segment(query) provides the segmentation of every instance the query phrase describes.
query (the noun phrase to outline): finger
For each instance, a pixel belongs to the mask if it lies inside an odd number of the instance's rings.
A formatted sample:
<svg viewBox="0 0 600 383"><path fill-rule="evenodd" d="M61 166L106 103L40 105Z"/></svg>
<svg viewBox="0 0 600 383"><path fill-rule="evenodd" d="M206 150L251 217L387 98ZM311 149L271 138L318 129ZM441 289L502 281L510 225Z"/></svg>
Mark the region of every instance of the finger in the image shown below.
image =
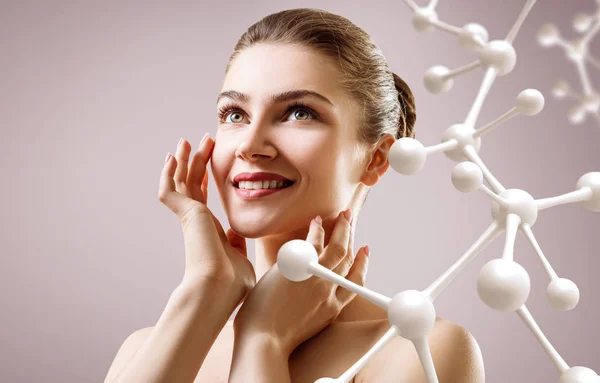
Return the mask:
<svg viewBox="0 0 600 383"><path fill-rule="evenodd" d="M356 259L346 278L348 280L360 286L364 287L368 268L369 257L368 252L369 252L368 245L360 248L356 255ZM344 306L348 304L357 294L341 286L338 286L336 292L336 296L339 302Z"/></svg>
<svg viewBox="0 0 600 383"><path fill-rule="evenodd" d="M185 205L186 199L188 198L176 191L176 186L173 178L177 164L177 160L169 152L167 155L167 159L164 165L161 173L159 186L158 199L164 204L180 218L183 213L182 209Z"/></svg>
<svg viewBox="0 0 600 383"><path fill-rule="evenodd" d="M353 247L354 241L355 232L354 221L355 220L351 219L349 231L349 235L346 255L344 259L333 269L334 272L340 275L345 277L351 268L353 264L355 259Z"/></svg>
<svg viewBox="0 0 600 383"><path fill-rule="evenodd" d="M315 219L311 220L309 231L307 236L306 241L314 245L318 255L322 254L324 243L325 231L321 223L322 221L320 216L317 216ZM318 221L321 220L321 222Z"/></svg>
<svg viewBox="0 0 600 383"><path fill-rule="evenodd" d="M178 191L183 194L187 195L189 192L186 182L188 170L189 153L191 148L188 142L182 137L179 142L177 148L175 156L177 160L178 165L175 172L174 179L175 184Z"/></svg>
<svg viewBox="0 0 600 383"><path fill-rule="evenodd" d="M245 238L240 236L236 233L232 230L234 229L229 228L226 234L227 236L228 241L231 246L238 249L246 258L247 256L247 249L246 242Z"/></svg>
<svg viewBox="0 0 600 383"><path fill-rule="evenodd" d="M205 203L208 203L208 182L209 178L208 176L208 172L205 172L205 173L201 186L201 192Z"/></svg>
<svg viewBox="0 0 600 383"><path fill-rule="evenodd" d="M187 178L187 184L189 185L191 197L192 198L204 204L207 204L207 194L203 192L203 185L206 191L208 184L207 164L214 148L213 142L209 137L209 133L206 133L199 145L198 149L192 158L189 171Z"/></svg>
<svg viewBox="0 0 600 383"><path fill-rule="evenodd" d="M334 269L346 256L350 230L350 224L348 219L344 216L344 212L340 212L338 216L332 233L330 237L329 242L323 251L323 252L319 258L319 263L324 266L330 269Z"/></svg>

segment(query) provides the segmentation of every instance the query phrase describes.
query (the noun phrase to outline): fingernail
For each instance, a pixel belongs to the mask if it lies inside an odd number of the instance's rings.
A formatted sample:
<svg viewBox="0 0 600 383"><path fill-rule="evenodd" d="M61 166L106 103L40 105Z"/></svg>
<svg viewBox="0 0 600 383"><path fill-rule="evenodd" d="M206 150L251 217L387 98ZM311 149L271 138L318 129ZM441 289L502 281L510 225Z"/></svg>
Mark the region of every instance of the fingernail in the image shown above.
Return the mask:
<svg viewBox="0 0 600 383"><path fill-rule="evenodd" d="M368 258L370 255L370 250L368 246L369 245L365 245L364 250Z"/></svg>
<svg viewBox="0 0 600 383"><path fill-rule="evenodd" d="M207 133L203 136L203 137L201 141L200 142L199 146L200 148L209 136L211 134Z"/></svg>
<svg viewBox="0 0 600 383"><path fill-rule="evenodd" d="M318 215L315 217L315 221L319 224L321 225L322 223L322 217L321 219L320 215Z"/></svg>
<svg viewBox="0 0 600 383"><path fill-rule="evenodd" d="M178 142L177 146L178 148L181 144L183 140L183 137L181 137Z"/></svg>
<svg viewBox="0 0 600 383"><path fill-rule="evenodd" d="M166 157L165 158L165 164L167 163L171 156L171 153L167 153Z"/></svg>
<svg viewBox="0 0 600 383"><path fill-rule="evenodd" d="M348 221L349 223L353 222L351 221L352 217L352 210L353 209L349 208L343 212L344 216Z"/></svg>

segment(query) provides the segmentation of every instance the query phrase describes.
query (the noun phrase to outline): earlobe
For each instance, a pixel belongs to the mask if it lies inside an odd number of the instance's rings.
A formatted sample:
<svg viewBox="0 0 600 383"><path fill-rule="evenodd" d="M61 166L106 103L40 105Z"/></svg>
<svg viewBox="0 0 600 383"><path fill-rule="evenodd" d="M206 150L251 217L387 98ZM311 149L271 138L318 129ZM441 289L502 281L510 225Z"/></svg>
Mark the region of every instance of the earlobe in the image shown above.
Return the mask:
<svg viewBox="0 0 600 383"><path fill-rule="evenodd" d="M372 186L377 183L379 179L380 179L390 166L388 156L391 145L395 142L393 136L389 135L376 149L372 156L372 158L366 169L361 182L368 186Z"/></svg>
<svg viewBox="0 0 600 383"><path fill-rule="evenodd" d="M380 149L376 149L378 150L373 154L373 157L366 170L362 177L361 182L368 186L372 186L377 183L379 179L383 174L389 165L389 163L385 157L381 154Z"/></svg>

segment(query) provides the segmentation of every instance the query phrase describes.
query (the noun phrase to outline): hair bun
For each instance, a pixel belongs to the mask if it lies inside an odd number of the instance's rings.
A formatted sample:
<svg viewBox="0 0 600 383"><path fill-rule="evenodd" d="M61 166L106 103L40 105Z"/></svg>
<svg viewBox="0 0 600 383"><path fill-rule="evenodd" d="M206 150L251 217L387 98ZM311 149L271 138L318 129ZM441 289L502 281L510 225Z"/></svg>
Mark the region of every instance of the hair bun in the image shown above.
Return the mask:
<svg viewBox="0 0 600 383"><path fill-rule="evenodd" d="M398 98L401 109L400 118L398 126L397 139L404 137L409 137L414 138L415 136L413 129L416 119L416 110L414 96L408 85L399 76L392 72L396 89L398 92Z"/></svg>

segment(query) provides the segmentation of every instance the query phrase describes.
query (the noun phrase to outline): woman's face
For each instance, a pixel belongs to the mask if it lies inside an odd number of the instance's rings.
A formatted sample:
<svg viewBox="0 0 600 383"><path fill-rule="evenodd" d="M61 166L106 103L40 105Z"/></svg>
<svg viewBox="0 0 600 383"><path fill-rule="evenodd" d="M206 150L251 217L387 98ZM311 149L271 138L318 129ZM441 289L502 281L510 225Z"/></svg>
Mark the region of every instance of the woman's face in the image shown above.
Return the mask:
<svg viewBox="0 0 600 383"><path fill-rule="evenodd" d="M233 62L225 78L217 106L223 112L219 121L211 163L212 172L231 227L237 233L247 238L255 238L273 234L286 233L308 228L308 222L318 214L324 217L336 214L349 206L361 178L363 153L357 139L360 106L338 85L338 69L331 60L309 49L285 45L259 44L242 51ZM269 172L280 175L294 182L292 186L261 197L247 198L235 185L233 179L239 173ZM273 99L277 95L291 95L299 91L310 91L319 95L304 94L300 97L281 97ZM298 101L305 105L289 108Z"/></svg>

